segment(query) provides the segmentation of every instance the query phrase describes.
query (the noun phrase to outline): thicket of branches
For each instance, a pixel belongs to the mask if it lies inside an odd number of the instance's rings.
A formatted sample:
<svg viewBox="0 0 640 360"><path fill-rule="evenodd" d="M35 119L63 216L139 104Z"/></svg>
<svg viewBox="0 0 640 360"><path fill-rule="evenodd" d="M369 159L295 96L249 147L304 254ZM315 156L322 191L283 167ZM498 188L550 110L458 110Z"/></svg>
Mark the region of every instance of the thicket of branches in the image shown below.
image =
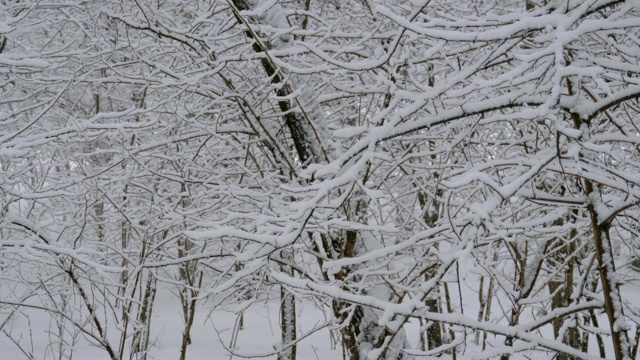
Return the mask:
<svg viewBox="0 0 640 360"><path fill-rule="evenodd" d="M0 331L33 357L14 323L32 310L47 315L56 326L49 353L71 358L75 342L85 339L105 350L111 359L147 358L156 291L169 288L179 296L184 320L181 358L185 360L197 307L239 304L238 312L277 294L281 308L282 345L272 353L285 360L296 358L296 344L306 339L296 325L296 302L313 302L327 314L327 323L316 326L333 332L348 359L377 359L446 354L455 358L508 358L514 353L563 358L636 358L640 333L640 310L628 294L638 294L640 171L640 9L637 2L601 0L487 1L385 0L320 1L316 0L94 1L71 0L62 2L0 2ZM410 347L404 330L407 323L420 323L420 344ZM242 356L242 347L228 350Z"/></svg>

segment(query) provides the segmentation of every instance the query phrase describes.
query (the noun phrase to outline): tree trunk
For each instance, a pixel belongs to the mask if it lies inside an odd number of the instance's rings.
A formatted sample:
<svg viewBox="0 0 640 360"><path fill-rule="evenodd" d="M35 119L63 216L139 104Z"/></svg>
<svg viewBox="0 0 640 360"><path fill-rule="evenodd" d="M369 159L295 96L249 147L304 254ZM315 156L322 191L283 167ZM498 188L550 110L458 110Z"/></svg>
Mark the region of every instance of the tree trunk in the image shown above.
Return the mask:
<svg viewBox="0 0 640 360"><path fill-rule="evenodd" d="M296 315L295 296L281 285L280 293L281 303L280 315L281 331L281 343L284 348L278 354L278 360L295 360L297 347L295 343L297 339L296 332ZM281 251L282 259L294 263L293 252L291 249L285 249ZM289 272L289 275L293 275L293 270L288 266L283 266L283 271Z"/></svg>

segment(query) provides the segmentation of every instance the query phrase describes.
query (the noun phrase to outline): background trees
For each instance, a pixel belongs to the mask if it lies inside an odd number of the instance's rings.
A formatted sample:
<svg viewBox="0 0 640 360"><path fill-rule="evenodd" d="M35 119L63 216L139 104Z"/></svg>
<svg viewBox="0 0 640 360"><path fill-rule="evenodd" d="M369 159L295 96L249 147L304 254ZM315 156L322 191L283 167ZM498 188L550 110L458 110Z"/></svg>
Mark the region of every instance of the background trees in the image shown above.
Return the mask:
<svg viewBox="0 0 640 360"><path fill-rule="evenodd" d="M187 359L198 312L235 305L239 330L244 310L279 299L282 343L265 354L292 359L308 335L299 322L297 304L314 304L327 318L309 331L331 332L344 355L352 359L447 354L454 357L503 358L519 353L576 358L634 358L638 350L637 274L630 267L638 255L636 173L639 137L637 125L638 8L622 1L476 2L466 4L444 1L239 1L3 3L0 63L2 86L0 121L2 281L0 288L4 333L28 358L50 354L71 358L77 345L88 340L114 359L146 356L152 349L158 292L173 293L182 315L180 358ZM39 355L24 337L40 328L28 324L37 312L51 318L50 346ZM233 340L228 351L247 355Z"/></svg>

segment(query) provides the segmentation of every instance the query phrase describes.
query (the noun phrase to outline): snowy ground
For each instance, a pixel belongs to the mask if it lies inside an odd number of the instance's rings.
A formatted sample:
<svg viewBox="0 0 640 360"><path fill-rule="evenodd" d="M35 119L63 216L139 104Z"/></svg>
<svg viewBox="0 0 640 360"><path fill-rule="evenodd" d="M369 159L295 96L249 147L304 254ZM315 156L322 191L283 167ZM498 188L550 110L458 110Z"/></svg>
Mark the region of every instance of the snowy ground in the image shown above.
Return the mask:
<svg viewBox="0 0 640 360"><path fill-rule="evenodd" d="M278 300L275 295L272 300L254 304L244 312L244 327L241 331L236 328L238 316L229 309L217 309L211 312L206 303L200 304L197 316L192 329L192 344L189 346L187 360L197 360L239 359L243 357L232 355L229 351L236 333L235 347L241 355L262 359L276 359L275 355L261 356L272 353L280 341ZM30 353L33 359L58 359L60 342L55 324L46 313L38 310L22 310L16 313L3 329L0 339L1 359L29 359L25 352ZM148 359L161 360L179 360L182 337L183 322L178 298L168 290L163 290L157 295L152 320L151 349ZM339 345L334 347L328 328L324 328L303 339L298 346L298 359L342 359L342 351ZM308 300L302 300L297 302L298 322L298 337L326 321L322 311L318 309L317 305ZM107 354L104 350L91 345L76 331L74 349L71 359L90 360L107 359ZM404 326L410 346L417 347L419 336L417 321ZM640 287L627 285L623 287L623 294L627 299L636 298L640 301ZM554 355L540 352L533 356L515 355L511 359L551 359ZM470 291L463 291L463 302L470 302L464 305L469 310L477 295ZM473 344L469 344L465 354L457 357L463 359L474 356ZM597 354L596 342L593 336L590 342L590 354ZM609 337L604 337L607 354L613 354ZM601 327L606 328L608 323L605 315L601 313L599 317ZM117 343L117 331L111 326L109 332L113 337L113 343ZM72 331L70 326L66 338L67 346L71 347L70 340ZM543 330L544 336L552 336L552 329L548 327ZM488 342L501 345L502 339ZM0 319L0 324L5 321L6 313ZM13 341L6 335L11 334ZM16 343L22 347L23 353ZM525 322L531 320L522 318Z"/></svg>
<svg viewBox="0 0 640 360"><path fill-rule="evenodd" d="M221 310L211 311L202 303L192 329L192 342L187 351L189 360L241 359L232 355L225 348L231 345L237 318L233 312ZM280 342L278 301L274 300L249 307L244 313L244 328L237 331L235 348L245 356L254 356L271 353ZM160 360L179 359L183 325L179 300L167 290L157 294L152 323L150 359ZM60 343L54 323L50 321L48 315L38 310L31 310L12 317L6 329L25 351L32 354L34 359L53 359ZM331 340L328 329L324 328L304 339L298 346L298 359L342 359L341 349L332 349ZM323 314L312 302L298 302L298 334L305 333L325 321ZM107 352L90 344L79 335L74 346L73 359L101 360L107 358ZM0 334L1 359L26 359L30 358L5 334ZM260 359L276 359L274 355L256 357ZM0 323L7 316L3 314Z"/></svg>
<svg viewBox="0 0 640 360"><path fill-rule="evenodd" d="M230 355L225 348L231 345L238 317L233 313L220 310L211 312L201 307L200 314L192 327L193 341L188 350L188 359L193 360L216 359L239 359L240 357ZM236 349L243 355L256 356L262 354L273 352L280 342L278 302L274 300L258 306L253 306L246 310L244 316L244 328L237 331ZM176 299L172 302L160 301L157 305L162 308L157 309L157 314L153 321L153 328L152 337L157 340L150 357L160 360L179 358L181 338L180 334L182 323L180 312ZM304 339L298 348L299 359L337 359L342 357L339 350L332 350L328 330L324 329ZM324 322L323 314L310 303L299 302L297 307L298 315L298 333L301 334ZM274 359L275 356L257 357L263 359ZM179 325L177 329L172 328L174 323Z"/></svg>

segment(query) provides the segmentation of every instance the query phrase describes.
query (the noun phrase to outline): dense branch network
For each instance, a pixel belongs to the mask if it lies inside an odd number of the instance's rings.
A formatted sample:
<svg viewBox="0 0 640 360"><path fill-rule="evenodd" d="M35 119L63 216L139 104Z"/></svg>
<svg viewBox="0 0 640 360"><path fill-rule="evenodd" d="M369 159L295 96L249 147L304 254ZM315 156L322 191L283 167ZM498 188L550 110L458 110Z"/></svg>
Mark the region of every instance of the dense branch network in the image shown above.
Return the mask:
<svg viewBox="0 0 640 360"><path fill-rule="evenodd" d="M332 332L344 356L355 360L443 355L509 359L512 353L580 359L603 358L630 359L638 355L640 311L627 294L637 294L640 129L638 125L640 9L632 1L580 0L458 2L454 1L301 1L213 0L166 2L150 1L71 1L59 4L30 1L0 5L0 251L0 329L26 354L19 327L3 328L20 317L17 308L44 311L58 327L59 357L72 355L72 327L115 359L153 354L153 317L158 291L173 291L184 321L179 356L187 360L197 314L236 306L239 325L245 310L279 296L282 344L257 354L237 346L238 330L226 348L231 354L293 359L313 333ZM300 303L311 303L326 316L327 321L304 332L295 321Z"/></svg>

